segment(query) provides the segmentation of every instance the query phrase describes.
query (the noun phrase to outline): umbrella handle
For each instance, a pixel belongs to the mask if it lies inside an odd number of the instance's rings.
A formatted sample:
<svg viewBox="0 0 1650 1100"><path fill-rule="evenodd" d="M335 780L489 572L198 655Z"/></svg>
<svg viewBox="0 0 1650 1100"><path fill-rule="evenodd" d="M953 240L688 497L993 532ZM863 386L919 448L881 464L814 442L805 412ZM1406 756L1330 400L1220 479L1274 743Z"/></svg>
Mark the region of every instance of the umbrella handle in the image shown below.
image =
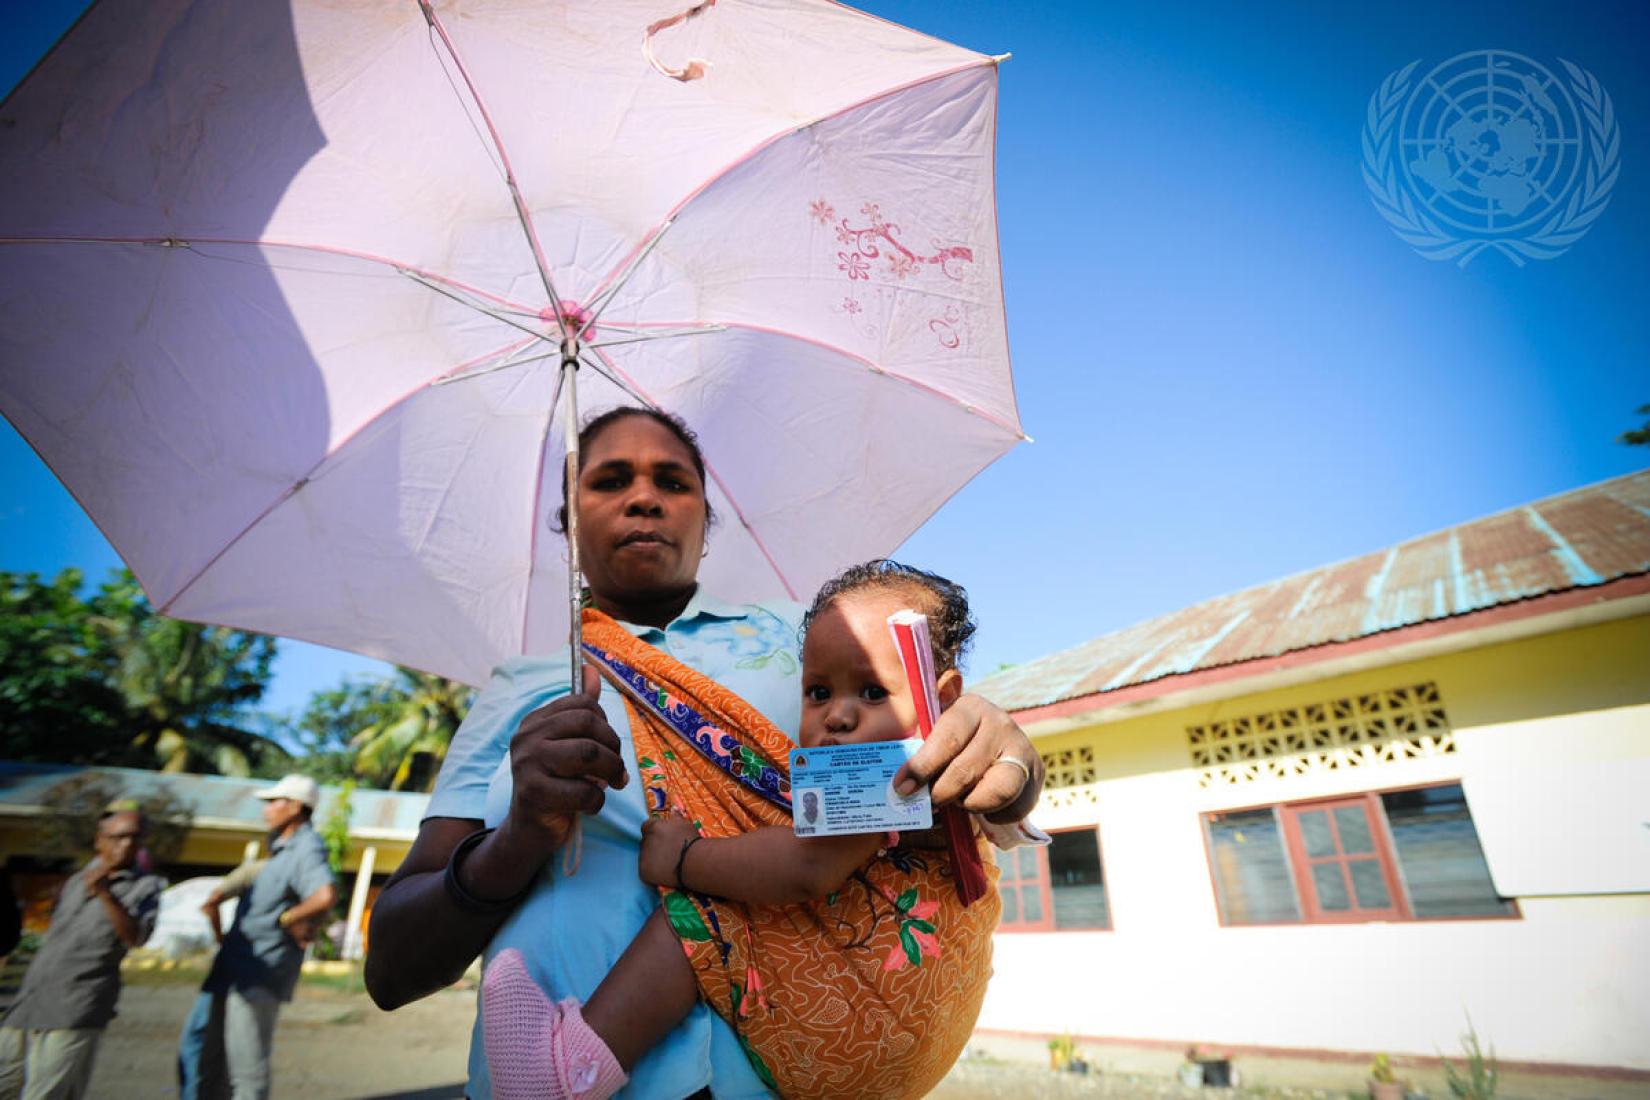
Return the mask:
<svg viewBox="0 0 1650 1100"><path fill-rule="evenodd" d="M582 583L578 536L579 522L577 483L580 460L578 409L576 388L579 348L577 337L570 334L561 345L562 392L565 398L565 445L564 486L566 486L566 521L564 528L568 548L570 621L569 626L570 694L578 694L582 686Z"/></svg>

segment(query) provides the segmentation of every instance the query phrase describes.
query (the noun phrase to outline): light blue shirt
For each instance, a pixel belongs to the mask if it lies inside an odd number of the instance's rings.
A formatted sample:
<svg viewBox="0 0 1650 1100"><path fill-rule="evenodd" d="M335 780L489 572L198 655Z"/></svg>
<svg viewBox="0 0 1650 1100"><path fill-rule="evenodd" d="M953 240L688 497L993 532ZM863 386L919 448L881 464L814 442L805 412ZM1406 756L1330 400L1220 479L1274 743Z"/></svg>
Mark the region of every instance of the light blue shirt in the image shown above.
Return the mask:
<svg viewBox="0 0 1650 1100"><path fill-rule="evenodd" d="M631 782L622 790L610 790L600 815L583 819L583 855L575 875L565 876L560 853L488 945L483 965L504 947L517 947L539 984L555 999L571 996L586 1001L659 904L656 890L639 879L640 831L646 812L627 715L618 692L604 682L599 704L621 744ZM664 629L624 624L632 633L739 695L794 738L800 719L799 623L802 609L794 603L731 606L706 595L701 587L678 618ZM477 818L494 827L507 815L511 793L508 743L526 714L569 692L568 658L564 650L555 656L512 659L500 665L455 736L425 816ZM768 1097L727 1024L701 1002L681 1025L637 1064L622 1095L660 1100L685 1097L708 1085L719 1100ZM478 1005L470 1055L468 1097L478 1100L491 1097Z"/></svg>
<svg viewBox="0 0 1650 1100"><path fill-rule="evenodd" d="M282 1002L291 1000L299 980L305 951L279 922L280 914L325 886L336 884L329 863L326 842L307 821L288 836L270 839L271 857L238 904L232 928L226 933L202 989L214 993L260 985L272 991Z"/></svg>

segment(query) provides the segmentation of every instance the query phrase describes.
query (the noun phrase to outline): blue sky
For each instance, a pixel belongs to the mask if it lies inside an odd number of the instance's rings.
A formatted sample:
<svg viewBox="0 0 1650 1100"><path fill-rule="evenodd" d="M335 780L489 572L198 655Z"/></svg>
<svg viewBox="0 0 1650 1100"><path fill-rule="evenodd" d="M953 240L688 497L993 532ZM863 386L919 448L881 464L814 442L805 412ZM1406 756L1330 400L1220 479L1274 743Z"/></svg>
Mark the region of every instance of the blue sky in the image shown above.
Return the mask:
<svg viewBox="0 0 1650 1100"><path fill-rule="evenodd" d="M999 204L1011 340L1023 421L1034 438L978 477L900 551L902 558L949 574L970 588L981 624L973 673L1040 655L1212 596L1371 550L1453 523L1650 465L1650 451L1615 442L1650 398L1650 321L1643 307L1650 264L1650 199L1643 168L1650 130L1650 7L1641 3L1432 5L1122 3L1115 5L911 0L865 5L877 14L987 53L1013 52L1001 75ZM1558 73L1564 57L1593 73L1613 99L1621 130L1622 171L1606 211L1567 255L1521 267L1488 253L1463 268L1418 257L1377 215L1360 174L1360 133L1369 97L1387 74L1419 58L1422 71L1463 52L1493 48L1524 54ZM0 569L51 572L73 564L98 577L118 559L15 432L0 425ZM12 86L78 13L79 3L0 1L9 35L0 46L0 89ZM383 665L311 646L284 642L270 709L298 709L311 690Z"/></svg>

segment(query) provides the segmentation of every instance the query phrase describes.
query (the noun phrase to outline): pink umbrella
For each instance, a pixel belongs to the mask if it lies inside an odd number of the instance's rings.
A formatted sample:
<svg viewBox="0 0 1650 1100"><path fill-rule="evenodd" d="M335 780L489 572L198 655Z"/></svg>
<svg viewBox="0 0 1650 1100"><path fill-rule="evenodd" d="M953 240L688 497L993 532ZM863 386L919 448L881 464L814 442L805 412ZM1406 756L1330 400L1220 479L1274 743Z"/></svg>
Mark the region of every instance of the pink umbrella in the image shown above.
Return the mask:
<svg viewBox="0 0 1650 1100"><path fill-rule="evenodd" d="M1022 438L1009 369L994 213L993 157L997 61L821 0L721 0L684 12L678 0L524 4L499 0L294 0L290 7L225 0L101 0L0 108L0 408L86 508L165 614L316 641L478 684L501 658L564 645L569 626L567 546L553 532L573 372L585 410L643 401L680 414L700 433L710 469L710 502L725 517L700 576L724 599L805 596L842 564L890 552L975 473Z"/></svg>

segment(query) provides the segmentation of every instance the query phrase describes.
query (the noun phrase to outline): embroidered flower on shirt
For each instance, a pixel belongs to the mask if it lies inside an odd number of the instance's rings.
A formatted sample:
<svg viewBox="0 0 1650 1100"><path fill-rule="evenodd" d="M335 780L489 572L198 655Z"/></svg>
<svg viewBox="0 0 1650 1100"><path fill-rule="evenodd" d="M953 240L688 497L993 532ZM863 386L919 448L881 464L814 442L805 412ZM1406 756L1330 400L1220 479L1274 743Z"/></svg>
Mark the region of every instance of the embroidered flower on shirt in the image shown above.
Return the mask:
<svg viewBox="0 0 1650 1100"><path fill-rule="evenodd" d="M732 626L726 651L735 659L735 667L741 669L763 669L773 662L778 670L787 675L795 671L797 667L794 651L796 643L794 629L777 616L770 614L759 614Z"/></svg>

